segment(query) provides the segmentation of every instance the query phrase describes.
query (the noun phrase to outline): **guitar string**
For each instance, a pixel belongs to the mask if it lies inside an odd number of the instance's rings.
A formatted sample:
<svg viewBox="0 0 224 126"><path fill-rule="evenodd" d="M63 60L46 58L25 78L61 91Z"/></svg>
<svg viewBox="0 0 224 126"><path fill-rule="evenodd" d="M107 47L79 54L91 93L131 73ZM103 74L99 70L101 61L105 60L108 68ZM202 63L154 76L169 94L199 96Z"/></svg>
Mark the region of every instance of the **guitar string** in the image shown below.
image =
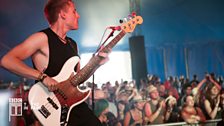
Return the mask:
<svg viewBox="0 0 224 126"><path fill-rule="evenodd" d="M57 105L57 102L55 102L57 99L58 103L59 101L60 107L61 105L60 101L63 100L64 100L64 97L63 99L59 93L59 97L56 96L56 93L55 95L48 97L51 98L53 102ZM50 112L52 112L52 109L56 109L51 105L53 104L49 103L49 101L44 103L44 107ZM68 42L73 49L75 48L71 45L70 41L71 42L70 40L65 38L66 39L64 39L58 35L56 34L59 39L64 43L67 44ZM66 85L66 88L70 87L70 85Z"/></svg>
<svg viewBox="0 0 224 126"><path fill-rule="evenodd" d="M66 39L61 38L60 36L56 34L60 40L64 42L66 44L69 42L70 46L73 48L75 47L72 46L71 45L70 41L67 40L69 39L64 38ZM59 100L62 99L63 101L63 98L61 97L58 98L55 94L52 98L54 102L56 98L57 99ZM67 86L66 84L66 88L70 87L69 83ZM71 78L73 79L76 77L74 76ZM47 103L46 106L51 104ZM54 107L49 106L52 108ZM74 83L74 82L75 81L71 82ZM72 85L74 86L73 83ZM71 79L70 81L72 81ZM62 93L64 93L63 91ZM60 95L60 94L59 93L59 95ZM54 98L54 96L55 96L55 97ZM59 101L59 103L60 103L60 102Z"/></svg>
<svg viewBox="0 0 224 126"><path fill-rule="evenodd" d="M61 38L60 36L56 34L58 38L62 41L66 43L69 43L72 48L75 48L71 45L70 41L71 42L70 40L65 38L66 39ZM51 97L54 102L57 98L59 101L61 100L65 100L61 97L58 98L55 94L55 96ZM52 108L54 108L50 106L52 106L49 102L45 104L47 108L51 109ZM76 76L72 76L72 80L71 81L73 82L71 83L74 83L74 81L72 81L74 79L75 77ZM66 86L65 84L66 88L67 88L71 87L70 86L68 83ZM64 93L63 90L62 93ZM61 96L60 93L59 95ZM72 85L75 86L73 84ZM59 102L59 103L60 103L61 102ZM51 108L49 108L49 107L50 107Z"/></svg>
<svg viewBox="0 0 224 126"><path fill-rule="evenodd" d="M52 106L52 103L51 105L48 101L48 103L45 103L45 105L49 112L52 112L52 109L56 109ZM55 100L59 100L59 104L61 105L60 102L60 100L65 100L61 97L58 98L56 95L57 94L53 95L54 96L50 98L54 101L55 105L56 104ZM69 40L69 39L64 40L64 39L57 35L60 40L66 42L64 43L69 43L72 48L74 48L71 44ZM67 83L66 88L70 87L69 83L68 85ZM72 80L71 81L76 77L74 76L72 76ZM60 92L59 95L61 96ZM74 83L74 82L75 81L71 82ZM63 91L62 93L64 93Z"/></svg>
<svg viewBox="0 0 224 126"><path fill-rule="evenodd" d="M52 99L52 102L53 100L56 105L58 104L55 102L57 99L61 107L60 100L65 100L61 97L58 98L56 95L57 94L53 95L53 97L49 97ZM51 103L47 102L46 104L45 102L45 107L47 108L49 112L53 110L51 109L55 109L54 108ZM55 33L60 40L64 43L67 44L69 42L71 41L67 41L66 37L65 39L64 39Z"/></svg>
<svg viewBox="0 0 224 126"><path fill-rule="evenodd" d="M70 46L74 51L76 50L72 44L71 45L71 40L69 38L65 37L65 39L64 39L58 35L56 34L58 38L62 41L67 44L68 42ZM77 88L77 87L73 85L74 81L72 81L71 79L72 83L65 85L65 89L70 88L72 84L72 89L73 88ZM71 76L72 79L76 78L75 77L75 75ZM65 100L63 98L60 99ZM64 93L63 90L62 93ZM70 84L71 84L71 85L70 86ZM60 95L60 94L59 93L59 95ZM57 98L57 97L56 96L56 98ZM70 81L70 80L69 80L69 81Z"/></svg>

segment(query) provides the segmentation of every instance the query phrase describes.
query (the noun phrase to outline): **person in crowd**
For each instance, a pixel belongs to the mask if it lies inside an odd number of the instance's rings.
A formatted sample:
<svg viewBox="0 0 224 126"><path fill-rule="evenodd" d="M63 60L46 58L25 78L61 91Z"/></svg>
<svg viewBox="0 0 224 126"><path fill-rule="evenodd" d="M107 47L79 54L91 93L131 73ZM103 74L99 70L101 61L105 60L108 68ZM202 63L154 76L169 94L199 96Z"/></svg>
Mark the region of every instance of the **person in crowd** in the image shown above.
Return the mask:
<svg viewBox="0 0 224 126"><path fill-rule="evenodd" d="M107 100L105 99L98 99L100 100L96 101L94 111L95 114L98 118L102 124L106 126L107 122L107 116L106 115L109 111L109 104ZM86 121L88 121L87 119Z"/></svg>
<svg viewBox="0 0 224 126"><path fill-rule="evenodd" d="M164 85L167 92L167 96L172 95L178 100L179 99L179 95L176 87L173 86L174 82L173 77L171 76L165 81Z"/></svg>
<svg viewBox="0 0 224 126"><path fill-rule="evenodd" d="M185 100L185 103L182 108L181 111L181 118L186 122L190 124L193 124L201 122L205 122L206 120L206 119L202 111L199 107L195 107L195 103L193 97L194 96L189 95L185 98L184 102Z"/></svg>
<svg viewBox="0 0 224 126"><path fill-rule="evenodd" d="M167 96L167 93L164 85L161 84L159 87L159 93L160 97L164 98L164 100Z"/></svg>
<svg viewBox="0 0 224 126"><path fill-rule="evenodd" d="M132 102L132 108L127 112L126 113L124 119L124 126L139 126L143 125L144 121L143 109L145 102L142 98L141 95L137 95L133 97Z"/></svg>
<svg viewBox="0 0 224 126"><path fill-rule="evenodd" d="M167 96L171 96L170 95L174 97L178 100L179 99L179 95L177 89L174 87L170 87L170 88L167 92Z"/></svg>
<svg viewBox="0 0 224 126"><path fill-rule="evenodd" d="M206 90L206 86L202 85L205 84L207 81L207 79L205 78L201 80L197 86L193 88L191 94L193 95L195 102L195 106L200 106L200 105L202 102L204 98L203 94L204 94Z"/></svg>
<svg viewBox="0 0 224 126"><path fill-rule="evenodd" d="M207 87L206 94L205 92L205 97L204 101L202 105L204 107L202 107L205 112L204 111L206 118L207 119L216 119L221 118L221 114L220 99L221 101L220 91L218 87L213 84L209 84Z"/></svg>
<svg viewBox="0 0 224 126"><path fill-rule="evenodd" d="M119 86L115 92L115 100L117 101L121 100L126 102L126 104L128 104L130 100L131 99L138 93L137 88L132 86L127 83L129 82L125 82L124 84Z"/></svg>
<svg viewBox="0 0 224 126"><path fill-rule="evenodd" d="M189 84L185 84L183 88L183 92L184 94L179 98L178 103L179 108L180 110L182 106L184 103L184 98L185 100L186 96L191 95L192 91L192 86Z"/></svg>
<svg viewBox="0 0 224 126"><path fill-rule="evenodd" d="M117 119L119 118L116 118L114 114L110 112L108 112L107 114L106 112L107 122L107 126L123 126L122 123Z"/></svg>
<svg viewBox="0 0 224 126"><path fill-rule="evenodd" d="M193 84L192 87L193 85L193 88L197 86L199 82L198 79L197 75L195 74L194 73L193 78L190 82L190 84Z"/></svg>
<svg viewBox="0 0 224 126"><path fill-rule="evenodd" d="M166 122L169 123L174 122L178 122L179 120L179 110L177 105L177 101L175 97L171 95L169 96L165 99L165 101L167 108L166 108L168 112L169 110L170 116Z"/></svg>
<svg viewBox="0 0 224 126"><path fill-rule="evenodd" d="M151 84L148 88L148 90L149 96L151 100L149 100L149 101L145 103L144 112L147 119L148 123L153 124L162 124L166 122L169 118L170 117L170 113L171 111L166 109L165 100L166 99L161 98L159 95L159 93L156 87L152 85Z"/></svg>
<svg viewBox="0 0 224 126"><path fill-rule="evenodd" d="M125 103L127 102L125 102L121 100L117 102L118 115L117 118L119 121L119 123L120 121L123 126L124 118L125 114L127 110L125 109L127 108L125 108L127 104Z"/></svg>

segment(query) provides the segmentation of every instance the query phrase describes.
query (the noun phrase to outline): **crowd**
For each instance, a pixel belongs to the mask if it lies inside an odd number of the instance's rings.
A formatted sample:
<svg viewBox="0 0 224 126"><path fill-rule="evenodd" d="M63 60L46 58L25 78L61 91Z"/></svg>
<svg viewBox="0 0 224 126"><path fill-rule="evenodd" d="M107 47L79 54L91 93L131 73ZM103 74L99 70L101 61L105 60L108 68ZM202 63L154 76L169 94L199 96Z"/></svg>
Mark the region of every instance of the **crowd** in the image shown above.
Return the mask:
<svg viewBox="0 0 224 126"><path fill-rule="evenodd" d="M149 76L145 79L142 79L140 84L136 84L135 81L126 81L120 82L116 81L114 85L109 82L102 84L102 86L95 90L95 101L96 105L94 111L98 117L104 125L115 126L135 126L155 124L159 124L179 122L185 122L189 124L195 124L199 123L203 125L206 120L220 119L224 117L224 111L223 113L224 103L224 92L223 83L221 78L216 78L214 74L207 74L200 82L195 74L192 80L187 79L182 76L180 78L174 77L169 77L163 82L160 81L159 77L155 76L156 75ZM219 124L223 125L223 121L220 121ZM89 103L91 106L91 97ZM105 104L101 107L98 107L102 104Z"/></svg>

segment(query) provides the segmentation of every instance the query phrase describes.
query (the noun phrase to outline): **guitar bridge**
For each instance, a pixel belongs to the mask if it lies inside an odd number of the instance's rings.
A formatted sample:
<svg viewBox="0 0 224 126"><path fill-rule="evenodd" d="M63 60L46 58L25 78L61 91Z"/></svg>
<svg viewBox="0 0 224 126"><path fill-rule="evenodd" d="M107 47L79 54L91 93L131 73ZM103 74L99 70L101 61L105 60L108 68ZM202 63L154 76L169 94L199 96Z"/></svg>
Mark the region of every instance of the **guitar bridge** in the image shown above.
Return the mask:
<svg viewBox="0 0 224 126"><path fill-rule="evenodd" d="M40 109L38 111L46 118L51 114L45 107L45 106L42 105Z"/></svg>

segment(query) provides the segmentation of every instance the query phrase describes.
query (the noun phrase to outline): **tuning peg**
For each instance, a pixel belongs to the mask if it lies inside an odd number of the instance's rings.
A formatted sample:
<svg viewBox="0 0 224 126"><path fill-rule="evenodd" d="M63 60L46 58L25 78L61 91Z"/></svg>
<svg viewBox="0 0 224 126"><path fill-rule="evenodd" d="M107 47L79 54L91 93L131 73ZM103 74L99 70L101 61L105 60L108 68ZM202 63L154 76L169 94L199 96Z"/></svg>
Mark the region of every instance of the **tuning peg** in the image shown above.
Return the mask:
<svg viewBox="0 0 224 126"><path fill-rule="evenodd" d="M127 22L128 21L127 18L124 18L124 21Z"/></svg>
<svg viewBox="0 0 224 126"><path fill-rule="evenodd" d="M135 17L136 16L136 12L132 12L132 16Z"/></svg>
<svg viewBox="0 0 224 126"><path fill-rule="evenodd" d="M128 19L131 20L132 19L132 15L128 15Z"/></svg>
<svg viewBox="0 0 224 126"><path fill-rule="evenodd" d="M119 22L120 23L122 24L123 22L124 21L120 19Z"/></svg>

